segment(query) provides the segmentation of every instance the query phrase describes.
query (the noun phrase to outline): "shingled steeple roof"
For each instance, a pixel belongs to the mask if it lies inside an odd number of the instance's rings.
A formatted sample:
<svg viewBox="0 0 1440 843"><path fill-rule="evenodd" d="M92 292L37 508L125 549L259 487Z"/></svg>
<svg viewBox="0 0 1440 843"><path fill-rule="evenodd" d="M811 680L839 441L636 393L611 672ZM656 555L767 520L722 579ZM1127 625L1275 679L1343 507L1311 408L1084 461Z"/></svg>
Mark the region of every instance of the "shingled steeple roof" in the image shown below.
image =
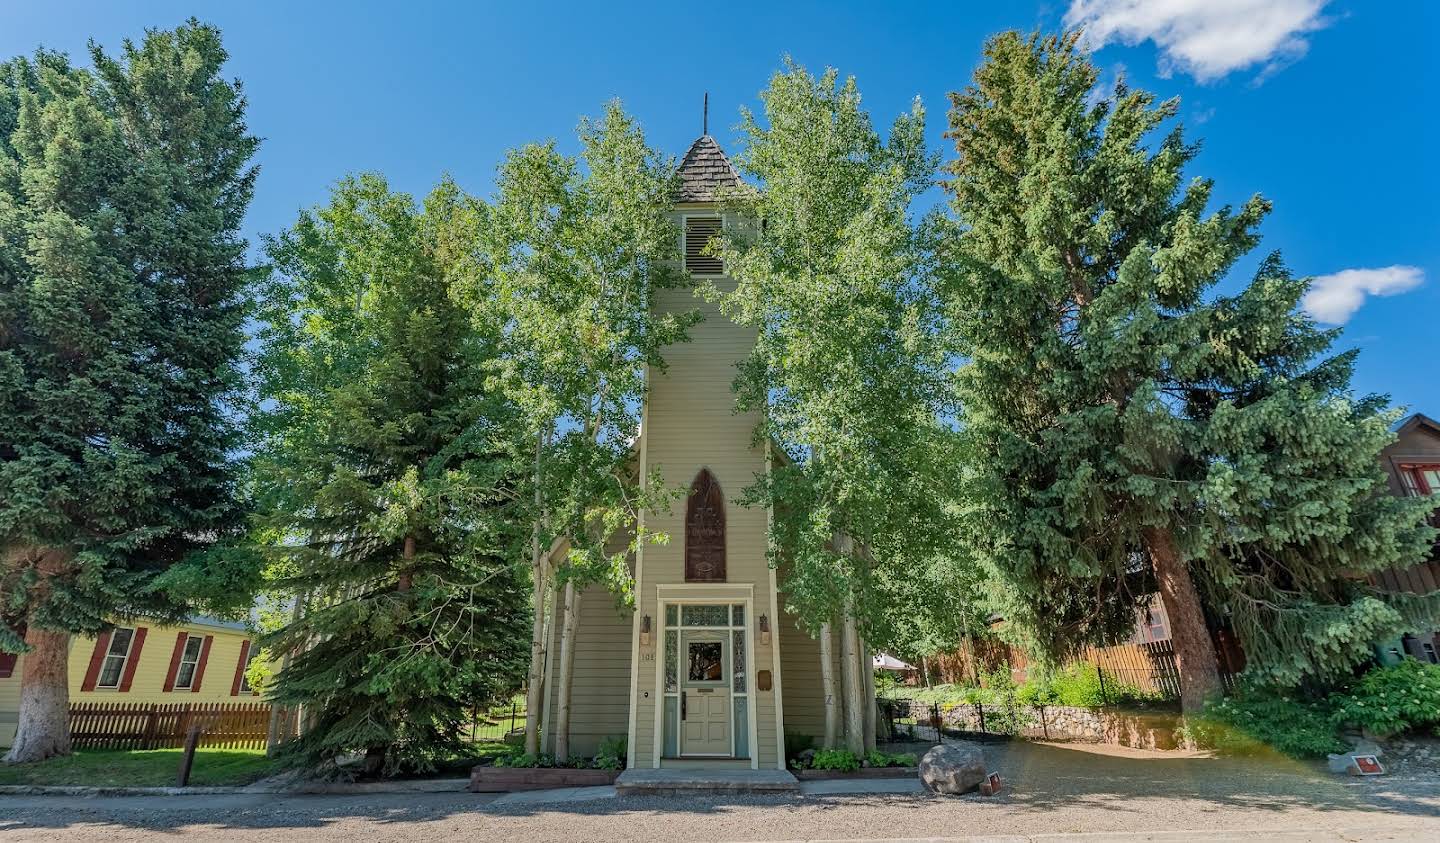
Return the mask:
<svg viewBox="0 0 1440 843"><path fill-rule="evenodd" d="M741 178L715 139L705 133L693 143L683 158L678 172L679 182L674 194L675 202L715 202L728 192L744 187Z"/></svg>

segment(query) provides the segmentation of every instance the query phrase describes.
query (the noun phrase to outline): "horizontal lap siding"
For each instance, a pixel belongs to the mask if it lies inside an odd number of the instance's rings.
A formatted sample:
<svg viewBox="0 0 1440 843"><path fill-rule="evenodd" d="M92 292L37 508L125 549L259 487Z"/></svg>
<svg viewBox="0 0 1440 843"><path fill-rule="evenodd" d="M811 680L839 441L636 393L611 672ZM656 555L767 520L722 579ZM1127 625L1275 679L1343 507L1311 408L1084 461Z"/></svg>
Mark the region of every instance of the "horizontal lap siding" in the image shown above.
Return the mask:
<svg viewBox="0 0 1440 843"><path fill-rule="evenodd" d="M0 747L8 747L12 744L18 718L21 679L24 659L21 655L17 660L12 675L8 678L0 678Z"/></svg>
<svg viewBox="0 0 1440 843"><path fill-rule="evenodd" d="M625 736L628 728L629 687L632 621L630 612L617 610L615 597L602 587L592 585L581 593L572 680L570 745L572 754L590 756L595 754L602 738ZM558 630L564 614L559 611L549 657L557 660L550 679L548 720L553 730L558 709L559 662L560 652ZM553 750L552 736L546 738L546 745Z"/></svg>
<svg viewBox="0 0 1440 843"><path fill-rule="evenodd" d="M194 625L178 627L160 627L140 622L129 626L146 626L148 630L129 690L122 692L115 688L97 688L88 692L80 690L95 646L94 638L72 638L68 667L72 702L182 703L255 701L253 697L243 696L231 697L231 690L243 643L250 638L246 631ZM214 636L198 692L178 688L168 692L164 688L178 633L183 630L194 637Z"/></svg>
<svg viewBox="0 0 1440 843"><path fill-rule="evenodd" d="M656 682L655 661L664 646L656 586L684 583L685 493L701 469L708 468L720 486L726 502L726 586L753 585L754 602L748 622L756 652L750 653L752 702L756 712L758 757L761 768L775 768L778 758L774 691L759 691L753 679L756 670L773 670L772 651L779 638L772 636L772 645L761 645L755 633L757 616L767 614L774 630L775 618L771 608L770 573L766 557L767 521L765 508L739 506L735 502L765 469L765 452L751 443L758 418L754 413L736 414L731 385L737 373L736 365L753 348L755 333L730 322L712 305L684 290L668 291L659 307L673 311L698 309L706 320L691 330L692 341L665 349L666 371L652 370L643 434L647 470L661 472L665 486L681 492L667 511L647 512L645 529L668 534L669 543L645 545L637 610L652 617L656 634L642 651L637 692L635 758L637 767L652 767L655 720L664 695ZM733 282L722 278L718 286L733 290Z"/></svg>
<svg viewBox="0 0 1440 843"><path fill-rule="evenodd" d="M815 738L817 747L824 741L824 703L821 679L819 642L798 626L794 618L787 613L782 613L779 632L781 642L782 668L785 682L784 697L784 723L787 736L806 735Z"/></svg>

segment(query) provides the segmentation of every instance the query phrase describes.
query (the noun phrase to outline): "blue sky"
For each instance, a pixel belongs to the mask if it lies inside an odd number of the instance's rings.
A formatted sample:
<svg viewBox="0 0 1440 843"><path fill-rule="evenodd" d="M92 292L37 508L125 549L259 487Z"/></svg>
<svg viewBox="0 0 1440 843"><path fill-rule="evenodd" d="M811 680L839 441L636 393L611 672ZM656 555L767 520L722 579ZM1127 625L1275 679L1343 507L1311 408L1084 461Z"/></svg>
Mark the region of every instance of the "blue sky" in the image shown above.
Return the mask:
<svg viewBox="0 0 1440 843"><path fill-rule="evenodd" d="M489 194L496 165L508 147L553 137L573 151L576 121L617 95L643 123L652 143L679 156L700 131L702 92L710 92L712 134L732 149L738 108L755 98L786 52L814 70L829 65L855 76L876 121L886 124L918 94L930 109L933 140L941 152L946 93L966 85L987 35L1008 28L1057 28L1067 20L1086 22L1107 81L1122 72L1132 84L1182 99L1182 121L1205 145L1191 172L1216 179L1216 201L1236 203L1259 191L1276 203L1258 254L1280 248L1296 273L1327 277L1310 306L1333 321L1346 321L1342 345L1362 348L1355 386L1440 417L1440 162L1440 80L1432 41L1440 26L1440 3L1417 0L1058 0L1038 3L830 3L621 4L481 3L164 2L0 0L0 57L29 52L41 44L81 59L89 37L110 48L150 27L172 27L192 14L222 27L232 59L229 69L247 86L252 129L265 140L258 157L262 170L246 230L251 237L291 224L300 208L321 202L338 176L360 170L381 170L396 188L421 194L447 171L471 192Z"/></svg>

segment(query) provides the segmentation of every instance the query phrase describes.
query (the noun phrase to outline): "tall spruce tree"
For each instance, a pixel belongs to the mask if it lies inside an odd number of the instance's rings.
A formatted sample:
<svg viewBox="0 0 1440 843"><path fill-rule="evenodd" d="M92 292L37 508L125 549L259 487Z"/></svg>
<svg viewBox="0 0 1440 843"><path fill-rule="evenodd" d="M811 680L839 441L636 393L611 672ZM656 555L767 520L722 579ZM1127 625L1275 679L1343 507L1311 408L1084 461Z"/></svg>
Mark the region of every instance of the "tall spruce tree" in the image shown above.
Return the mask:
<svg viewBox="0 0 1440 843"><path fill-rule="evenodd" d="M628 556L638 543L665 538L639 532L639 513L673 497L658 479L638 477L632 448L639 428L647 370L663 367L662 348L685 340L696 314L657 311L656 295L689 282L678 269L680 232L670 215L675 165L648 146L641 128L616 101L608 104L602 120L583 120L578 131L583 150L578 160L558 153L553 144L531 144L512 152L501 166L488 242L496 280L494 301L476 297L475 313L498 313L506 331L502 357L495 370L500 386L524 408L534 449L523 495L531 528L532 632L527 714L527 752L538 752L539 720L546 692L544 615L548 601L563 600L562 651L572 650L579 590L589 582L603 583L622 605L632 601ZM556 755L568 755L569 679L573 658L560 659L555 725ZM615 536L631 536L631 542L616 544Z"/></svg>
<svg viewBox="0 0 1440 843"><path fill-rule="evenodd" d="M95 635L113 621L141 616L178 620L189 608L167 581L176 562L196 563L185 582L207 586L205 553L234 537L244 521L235 488L236 410L247 272L240 228L257 172L249 163L258 143L246 130L240 84L220 76L226 57L218 30L193 21L173 31L149 31L139 46L126 40L118 57L91 45L92 70L73 67L64 55L44 51L0 65L0 650L26 651L19 728L7 761L33 761L69 752L67 655L71 634Z"/></svg>
<svg viewBox="0 0 1440 843"><path fill-rule="evenodd" d="M1155 136L1179 106L1119 83L1107 99L1093 101L1097 70L1077 46L1078 34L1028 37L1012 32L991 38L971 87L952 95L949 133L959 154L946 185L963 230L950 302L965 364L957 377L968 453L969 544L1001 582L1001 611L1036 650L1054 655L1124 634L1148 588L1157 587L1170 620L1187 712L1218 689L1218 671L1206 619L1232 627L1245 647L1251 671L1282 682L1343 671L1368 656L1370 642L1402 629L1433 602L1374 595L1356 575L1423 559L1430 539L1420 504L1387 495L1376 455L1391 438L1383 399L1350 395L1354 351L1325 356L1338 334L1320 329L1296 306L1309 284L1292 276L1275 254L1260 261L1251 281L1235 295L1219 295L1214 287L1259 241L1257 227L1271 206L1261 197L1206 213L1212 182L1181 177L1197 151L1177 129Z"/></svg>
<svg viewBox="0 0 1440 843"><path fill-rule="evenodd" d="M788 60L762 93L763 117L746 110L742 116L743 145L735 162L759 189L738 191L727 200L738 221L713 247L723 255L734 289L711 288L727 316L758 331L756 346L740 368L735 385L740 408L761 413L759 439L776 443L784 457L746 493L749 502L771 506L773 562L789 568L784 587L789 605L828 645L832 622L840 625L851 749L859 749L862 678L871 668L861 639L887 640L885 597L901 593L876 585L883 567L892 583L928 563L949 531L944 483L953 436L938 420L947 412L946 361L931 278L938 219L914 220L915 198L933 185L939 162L924 146L924 111L918 101L882 136L861 104L858 86L831 69L817 76Z"/></svg>
<svg viewBox="0 0 1440 843"><path fill-rule="evenodd" d="M524 572L511 561L526 539L522 512L516 510L518 407L485 383L499 346L498 326L475 319L459 293L487 272L480 250L488 210L446 181L418 209L409 195L391 192L380 176L366 175L341 181L327 206L302 215L295 227L268 243L274 269L261 306L263 348L256 365L264 411L253 420L258 438L255 471L263 523L273 537L277 585L304 602L304 612L264 640L272 658L290 658L267 690L275 703L304 706L306 724L293 758L322 768L341 754L364 752L368 776L427 767L435 758L459 748L468 714L518 690L525 670Z"/></svg>

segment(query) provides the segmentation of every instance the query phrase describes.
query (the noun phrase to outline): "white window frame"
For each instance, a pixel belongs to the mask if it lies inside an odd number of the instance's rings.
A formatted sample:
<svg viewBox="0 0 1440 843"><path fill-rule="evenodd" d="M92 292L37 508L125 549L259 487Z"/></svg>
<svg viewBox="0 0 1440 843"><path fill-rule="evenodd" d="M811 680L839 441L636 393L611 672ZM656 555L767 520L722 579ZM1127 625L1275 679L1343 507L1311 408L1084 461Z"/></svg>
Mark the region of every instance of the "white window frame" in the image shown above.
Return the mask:
<svg viewBox="0 0 1440 843"><path fill-rule="evenodd" d="M255 658L254 646L253 645L244 652L246 657L241 669L241 679L238 693L242 696L249 695L253 695L254 691L250 684L248 676L248 668Z"/></svg>
<svg viewBox="0 0 1440 843"><path fill-rule="evenodd" d="M181 648L181 657L177 665L177 670L173 691L192 691L203 653L204 637L187 633L185 641ZM192 641L198 642L193 661L186 658ZM187 681L182 685L181 677L187 664L192 668Z"/></svg>
<svg viewBox="0 0 1440 843"><path fill-rule="evenodd" d="M113 690L118 690L123 683L126 669L133 650L137 629L128 627L115 627L106 642L106 651L101 663L99 672L96 678L96 689ZM114 653L115 633L123 630L130 632L124 653L118 654ZM113 684L105 684L106 669L112 659L119 658L119 666L115 674L115 680Z"/></svg>

